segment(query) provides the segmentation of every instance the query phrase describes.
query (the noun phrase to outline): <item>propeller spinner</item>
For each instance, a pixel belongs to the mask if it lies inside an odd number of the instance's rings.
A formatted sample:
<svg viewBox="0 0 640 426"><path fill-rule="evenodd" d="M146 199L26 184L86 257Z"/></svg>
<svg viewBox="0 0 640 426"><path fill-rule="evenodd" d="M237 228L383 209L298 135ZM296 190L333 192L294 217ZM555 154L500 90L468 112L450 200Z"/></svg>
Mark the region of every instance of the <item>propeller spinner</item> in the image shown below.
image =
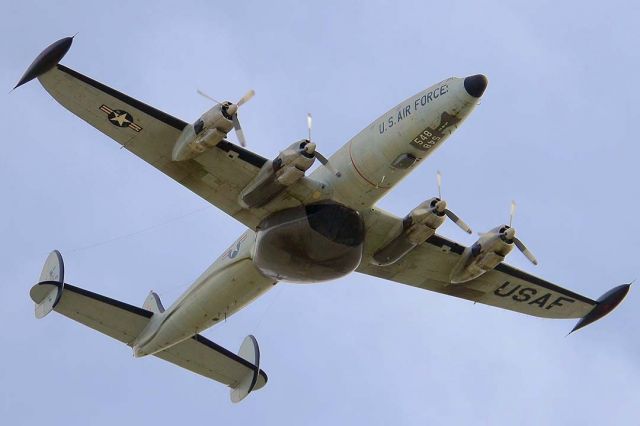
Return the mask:
<svg viewBox="0 0 640 426"><path fill-rule="evenodd" d="M421 209L416 211L416 214L434 213L440 216L445 215L450 219L458 226L467 233L471 234L472 232L471 228L457 215L447 208L447 204L445 200L442 199L441 191L442 177L440 171L437 171L437 175L438 197L434 199L430 206L430 209Z"/></svg>

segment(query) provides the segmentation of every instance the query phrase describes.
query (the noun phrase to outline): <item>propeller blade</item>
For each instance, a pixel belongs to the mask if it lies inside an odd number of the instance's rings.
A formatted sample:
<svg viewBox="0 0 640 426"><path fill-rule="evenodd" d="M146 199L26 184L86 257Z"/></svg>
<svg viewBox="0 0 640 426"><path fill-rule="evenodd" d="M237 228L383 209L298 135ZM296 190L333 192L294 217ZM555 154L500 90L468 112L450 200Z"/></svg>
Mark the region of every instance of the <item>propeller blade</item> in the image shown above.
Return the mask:
<svg viewBox="0 0 640 426"><path fill-rule="evenodd" d="M514 238L514 242L516 246L525 256L525 257L535 265L539 264L538 263L538 262L534 255L527 248L518 238Z"/></svg>
<svg viewBox="0 0 640 426"><path fill-rule="evenodd" d="M236 134L236 135L241 146L244 147L246 146L246 140L238 118L237 114L232 115L232 120Z"/></svg>
<svg viewBox="0 0 640 426"><path fill-rule="evenodd" d="M511 228L512 224L513 218L515 214L516 208L516 204L514 200L512 200L511 205L510 214L509 225Z"/></svg>
<svg viewBox="0 0 640 426"><path fill-rule="evenodd" d="M329 160L319 152L316 150L314 153L315 157L320 161L320 163L326 167L334 174L338 177L341 177L341 173L335 169L331 163L329 163Z"/></svg>
<svg viewBox="0 0 640 426"><path fill-rule="evenodd" d="M328 164L329 160L316 150L315 153L316 158L320 161L320 163L326 166Z"/></svg>
<svg viewBox="0 0 640 426"><path fill-rule="evenodd" d="M328 159L323 155L315 149L314 150L313 154L323 166L327 167L330 171L338 177L341 177L341 173L334 168L332 164L330 164ZM312 118L312 114L308 112L307 117L308 137L309 145L312 144L311 140ZM317 145L313 144L314 148Z"/></svg>
<svg viewBox="0 0 640 426"><path fill-rule="evenodd" d="M449 209L445 209L445 214L457 225L463 230L468 233L471 234L472 232L471 228L462 220L456 215L451 211Z"/></svg>
<svg viewBox="0 0 640 426"><path fill-rule="evenodd" d="M442 178L441 173L438 169L437 173L436 178L437 176L438 197L440 199L442 199L441 192L441 188Z"/></svg>
<svg viewBox="0 0 640 426"><path fill-rule="evenodd" d="M218 104L223 103L213 98L207 94L198 89L197 92L200 95Z"/></svg>
<svg viewBox="0 0 640 426"><path fill-rule="evenodd" d="M252 88L252 90L249 90L241 99L236 102L236 105L239 107L250 100L255 94L255 92Z"/></svg>

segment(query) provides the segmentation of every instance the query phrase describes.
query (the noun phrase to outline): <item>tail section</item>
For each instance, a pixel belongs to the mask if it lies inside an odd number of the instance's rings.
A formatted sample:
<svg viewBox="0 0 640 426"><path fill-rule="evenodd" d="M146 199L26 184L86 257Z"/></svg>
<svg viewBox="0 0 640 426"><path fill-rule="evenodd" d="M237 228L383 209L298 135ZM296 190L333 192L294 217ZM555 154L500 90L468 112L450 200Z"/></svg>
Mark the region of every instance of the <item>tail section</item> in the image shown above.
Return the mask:
<svg viewBox="0 0 640 426"><path fill-rule="evenodd" d="M260 376L260 353L258 343L253 335L249 335L244 340L239 350L238 356L246 361L253 367L249 372L245 373L239 383L235 386L231 386L230 398L233 403L239 402L251 393L254 389ZM266 382L266 378L260 386L261 388Z"/></svg>
<svg viewBox="0 0 640 426"><path fill-rule="evenodd" d="M133 347L136 339L151 322L156 314L162 314L165 310L157 294L152 291L146 299L142 308L64 283L64 266L62 257L58 251L53 251L46 260L39 282L31 288L30 295L36 305L35 309L36 317L41 318L54 311L113 338ZM193 372L227 385L231 388L231 400L236 403L243 399L250 393L263 387L267 381L267 376L260 368L260 353L256 339L252 336L248 336L243 343L237 355L198 334L153 355Z"/></svg>
<svg viewBox="0 0 640 426"><path fill-rule="evenodd" d="M145 301L143 305L143 309L153 312L155 314L162 314L165 310L163 305L158 294L151 290Z"/></svg>
<svg viewBox="0 0 640 426"><path fill-rule="evenodd" d="M47 283L50 285L34 286L31 290L30 295L35 304L35 316L39 319L43 318L55 308L60 300L64 285L64 265L62 257L59 251L55 250L49 254L46 260L41 273L39 283Z"/></svg>

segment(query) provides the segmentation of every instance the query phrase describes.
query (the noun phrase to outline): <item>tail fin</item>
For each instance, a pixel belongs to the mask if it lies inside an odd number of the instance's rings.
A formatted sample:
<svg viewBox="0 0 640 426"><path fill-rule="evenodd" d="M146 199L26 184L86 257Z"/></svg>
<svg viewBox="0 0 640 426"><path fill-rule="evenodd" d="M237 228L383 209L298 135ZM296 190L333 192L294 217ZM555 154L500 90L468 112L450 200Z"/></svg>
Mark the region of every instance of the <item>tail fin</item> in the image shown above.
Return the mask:
<svg viewBox="0 0 640 426"><path fill-rule="evenodd" d="M145 301L142 308L154 313L162 314L165 310L158 294L151 290Z"/></svg>

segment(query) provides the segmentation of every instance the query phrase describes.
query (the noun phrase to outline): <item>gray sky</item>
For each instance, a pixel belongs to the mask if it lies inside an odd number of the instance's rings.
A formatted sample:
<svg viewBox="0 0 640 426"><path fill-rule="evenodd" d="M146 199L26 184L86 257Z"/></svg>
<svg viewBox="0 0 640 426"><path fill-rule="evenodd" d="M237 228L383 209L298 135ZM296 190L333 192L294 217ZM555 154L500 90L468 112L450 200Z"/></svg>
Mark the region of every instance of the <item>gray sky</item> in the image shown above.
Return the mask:
<svg viewBox="0 0 640 426"><path fill-rule="evenodd" d="M565 339L575 322L528 317L365 276L354 275L319 285L282 284L223 324L204 335L235 352L246 334L257 335L270 383L237 406L228 402L228 388L154 358L134 359L129 348L57 314L37 322L28 293L49 250L59 248L66 260L67 282L140 306L151 288L157 290L167 306L236 238L242 226L131 154L57 104L35 81L3 97L1 108L0 192L4 201L0 214L0 264L3 268L0 346L0 416L6 424L234 423L283 424L543 424L636 424L640 393L639 300L634 287L621 307L601 321ZM0 83L8 91L39 52L54 40L79 32L63 63L112 87L190 122L211 106L194 91L199 88L218 98L234 100L253 87L258 95L242 110L242 121L251 149L268 157L306 134L305 113L314 113L314 138L327 155L396 103L446 77L483 73L491 80L481 104L448 142L379 204L399 216L435 194L435 170L444 171L444 194L455 211L476 230L486 230L507 220L510 199L519 202L515 226L542 264L534 268L516 251L508 262L595 299L611 287L638 278L639 239L637 174L638 68L638 3L633 1L335 2L42 2L2 0ZM475 240L448 224L441 233L468 245Z"/></svg>

